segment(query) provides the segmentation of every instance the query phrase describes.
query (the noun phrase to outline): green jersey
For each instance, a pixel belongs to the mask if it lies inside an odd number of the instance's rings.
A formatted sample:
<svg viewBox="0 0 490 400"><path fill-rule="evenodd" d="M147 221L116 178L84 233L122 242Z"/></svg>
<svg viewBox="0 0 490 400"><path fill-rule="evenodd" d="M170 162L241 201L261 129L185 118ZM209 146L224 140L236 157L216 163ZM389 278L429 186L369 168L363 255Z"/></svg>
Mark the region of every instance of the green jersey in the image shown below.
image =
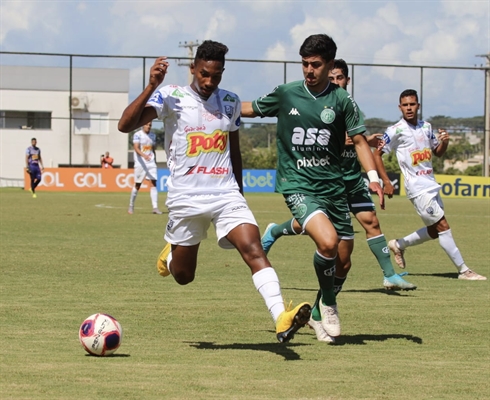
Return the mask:
<svg viewBox="0 0 490 400"><path fill-rule="evenodd" d="M354 145L349 145L344 147L345 148L342 154L342 161L341 165L343 173L343 180L350 180L357 179L361 178L361 166L359 160L358 162L357 153Z"/></svg>
<svg viewBox="0 0 490 400"><path fill-rule="evenodd" d="M341 195L345 190L342 178L343 174L341 166L346 131L349 136L363 133L365 129L363 119L356 103L346 91L337 85L330 83L322 93L311 93L303 80L277 86L272 92L252 102L253 111L258 115L266 117L277 117L277 150L278 160L276 174L276 192L287 194L302 193L317 196L332 196Z"/></svg>

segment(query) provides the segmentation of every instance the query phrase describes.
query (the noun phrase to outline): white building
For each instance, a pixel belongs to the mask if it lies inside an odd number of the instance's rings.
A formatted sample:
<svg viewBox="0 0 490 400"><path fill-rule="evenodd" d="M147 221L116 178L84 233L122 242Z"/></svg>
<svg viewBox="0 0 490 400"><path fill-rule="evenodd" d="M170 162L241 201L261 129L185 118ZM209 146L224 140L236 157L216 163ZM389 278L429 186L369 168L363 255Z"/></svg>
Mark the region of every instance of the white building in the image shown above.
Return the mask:
<svg viewBox="0 0 490 400"><path fill-rule="evenodd" d="M128 159L128 135L118 131L117 127L118 121L128 103L129 81L129 69L73 68L71 80L72 96L70 105L70 68L45 67L7 66L1 65L0 70L0 186L18 186L19 181L23 181L23 170L25 166L25 152L31 143L31 138L36 137L45 167L84 166L100 166L100 156L108 150L114 159L114 165L127 169Z"/></svg>

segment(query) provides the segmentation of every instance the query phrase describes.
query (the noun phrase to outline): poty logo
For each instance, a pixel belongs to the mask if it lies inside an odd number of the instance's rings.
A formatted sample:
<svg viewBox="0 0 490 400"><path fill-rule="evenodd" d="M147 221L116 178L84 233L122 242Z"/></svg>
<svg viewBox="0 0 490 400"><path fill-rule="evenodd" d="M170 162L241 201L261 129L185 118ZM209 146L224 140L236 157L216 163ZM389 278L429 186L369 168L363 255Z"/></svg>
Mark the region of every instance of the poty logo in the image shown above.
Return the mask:
<svg viewBox="0 0 490 400"><path fill-rule="evenodd" d="M42 179L40 185L39 183L40 188L41 186L48 187L65 187L64 183L61 182L59 173L57 172L54 173L45 171L42 175Z"/></svg>
<svg viewBox="0 0 490 400"><path fill-rule="evenodd" d="M413 166L417 166L418 164L426 161L430 161L432 157L432 153L430 149L429 148L425 148L422 150L415 151L411 153L412 164Z"/></svg>
<svg viewBox="0 0 490 400"><path fill-rule="evenodd" d="M202 153L216 152L220 153L224 153L227 147L228 136L228 132L224 132L220 130L216 130L211 134L207 134L200 132L192 133L187 136L188 145L186 154L190 157L194 157L198 156Z"/></svg>
<svg viewBox="0 0 490 400"><path fill-rule="evenodd" d="M84 187L93 188L95 187L100 188L104 188L107 186L103 182L102 173L87 173L79 172L74 175L73 181L76 187Z"/></svg>
<svg viewBox="0 0 490 400"><path fill-rule="evenodd" d="M319 158L313 157L309 159L305 158L299 159L297 161L297 169L305 168L309 168L330 165L329 160L329 156L327 156L323 158Z"/></svg>

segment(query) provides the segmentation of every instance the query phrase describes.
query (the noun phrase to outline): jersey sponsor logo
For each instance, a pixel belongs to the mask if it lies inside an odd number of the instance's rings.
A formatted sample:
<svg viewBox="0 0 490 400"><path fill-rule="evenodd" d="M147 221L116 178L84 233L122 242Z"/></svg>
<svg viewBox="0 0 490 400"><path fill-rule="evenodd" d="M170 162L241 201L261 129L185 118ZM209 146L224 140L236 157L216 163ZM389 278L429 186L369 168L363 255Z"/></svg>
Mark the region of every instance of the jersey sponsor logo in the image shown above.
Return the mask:
<svg viewBox="0 0 490 400"><path fill-rule="evenodd" d="M206 130L206 126L204 125L200 126L194 127L187 126L183 129L185 133L193 132L198 131L204 131Z"/></svg>
<svg viewBox="0 0 490 400"><path fill-rule="evenodd" d="M410 154L411 155L412 165L415 166L419 165L421 163L426 161L430 161L432 157L432 153L430 149L428 148L423 148L425 149L415 151Z"/></svg>
<svg viewBox="0 0 490 400"><path fill-rule="evenodd" d="M225 105L224 107L225 109L225 113L228 117L229 118L231 119L233 115L234 109L233 107L229 105Z"/></svg>
<svg viewBox="0 0 490 400"><path fill-rule="evenodd" d="M304 157L302 159L298 159L297 162L297 168L298 170L302 168L310 168L319 167L319 166L323 167L327 165L330 165L329 160L329 156L325 156L324 158L317 158L313 156L314 157L312 157L308 159Z"/></svg>
<svg viewBox="0 0 490 400"><path fill-rule="evenodd" d="M153 102L159 104L163 104L163 97L160 91L158 91L154 93L150 99L149 102Z"/></svg>
<svg viewBox="0 0 490 400"><path fill-rule="evenodd" d="M247 206L243 205L239 205L241 206L232 207L231 210L233 212L235 212L241 210L247 209Z"/></svg>
<svg viewBox="0 0 490 400"><path fill-rule="evenodd" d="M214 167L200 166L196 165L191 167L190 167L186 173L184 175L200 174L209 175L226 175L230 173L230 169L229 168L221 167Z"/></svg>
<svg viewBox="0 0 490 400"><path fill-rule="evenodd" d="M356 151L352 150L344 150L343 154L342 152L342 157L345 158L357 158L357 154Z"/></svg>
<svg viewBox="0 0 490 400"><path fill-rule="evenodd" d="M416 175L420 176L423 175L431 175L433 173L433 169L429 169L427 170L421 170L416 172Z"/></svg>
<svg viewBox="0 0 490 400"><path fill-rule="evenodd" d="M194 157L198 156L202 153L207 153L216 152L222 154L226 151L227 147L228 137L228 132L224 132L220 130L215 130L212 134L208 134L201 132L192 133L187 136L188 145L187 148L186 155L190 157Z"/></svg>
<svg viewBox="0 0 490 400"><path fill-rule="evenodd" d="M322 147L326 147L328 144L330 139L331 133L328 129L324 129L310 128L305 131L302 127L297 127L293 129L293 134L291 140L293 145L305 146L309 146L316 145Z"/></svg>
<svg viewBox="0 0 490 400"><path fill-rule="evenodd" d="M290 111L289 114L289 115L300 116L300 114L297 109L293 107Z"/></svg>
<svg viewBox="0 0 490 400"><path fill-rule="evenodd" d="M181 92L178 88L176 89L172 92L171 96L180 98L184 98L184 96L185 96L183 92Z"/></svg>
<svg viewBox="0 0 490 400"><path fill-rule="evenodd" d="M323 122L327 124L331 124L335 119L335 111L329 108L326 108L321 112L320 117Z"/></svg>
<svg viewBox="0 0 490 400"><path fill-rule="evenodd" d="M141 151L143 152L147 152L152 151L153 147L152 145L145 145L141 146Z"/></svg>
<svg viewBox="0 0 490 400"><path fill-rule="evenodd" d="M234 102L236 102L236 97L233 96L229 94L227 94L223 99L223 101Z"/></svg>
<svg viewBox="0 0 490 400"><path fill-rule="evenodd" d="M386 133L385 132L382 139L385 143L386 144L387 144L391 142L391 140L388 134Z"/></svg>

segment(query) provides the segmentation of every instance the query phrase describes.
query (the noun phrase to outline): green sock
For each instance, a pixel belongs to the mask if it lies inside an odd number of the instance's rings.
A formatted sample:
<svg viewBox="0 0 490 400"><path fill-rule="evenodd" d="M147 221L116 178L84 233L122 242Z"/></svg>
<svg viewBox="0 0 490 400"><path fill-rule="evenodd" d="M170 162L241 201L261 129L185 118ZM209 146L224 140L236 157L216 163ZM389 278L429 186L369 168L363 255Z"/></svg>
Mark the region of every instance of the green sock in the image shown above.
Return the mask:
<svg viewBox="0 0 490 400"><path fill-rule="evenodd" d="M319 302L321 298L321 290L319 290L314 304L311 311L311 316L313 320L317 321L321 321L321 314L319 306Z"/></svg>
<svg viewBox="0 0 490 400"><path fill-rule="evenodd" d="M343 285L345 282L347 277L340 278L340 277L335 276L334 281L334 292L336 296L341 292Z"/></svg>
<svg viewBox="0 0 490 400"><path fill-rule="evenodd" d="M315 252L313 263L315 268L322 295L322 300L323 304L331 306L336 304L336 297L334 291L334 281L336 258L330 259L326 258L322 256L317 252Z"/></svg>
<svg viewBox="0 0 490 400"><path fill-rule="evenodd" d="M271 235L276 239L277 239L284 235L295 235L299 234L294 231L293 226L294 218L282 223L275 226L271 229Z"/></svg>
<svg viewBox="0 0 490 400"><path fill-rule="evenodd" d="M379 236L367 239L368 246L377 259L385 277L390 277L395 275L395 271L391 262L390 253L384 234L382 234Z"/></svg>

